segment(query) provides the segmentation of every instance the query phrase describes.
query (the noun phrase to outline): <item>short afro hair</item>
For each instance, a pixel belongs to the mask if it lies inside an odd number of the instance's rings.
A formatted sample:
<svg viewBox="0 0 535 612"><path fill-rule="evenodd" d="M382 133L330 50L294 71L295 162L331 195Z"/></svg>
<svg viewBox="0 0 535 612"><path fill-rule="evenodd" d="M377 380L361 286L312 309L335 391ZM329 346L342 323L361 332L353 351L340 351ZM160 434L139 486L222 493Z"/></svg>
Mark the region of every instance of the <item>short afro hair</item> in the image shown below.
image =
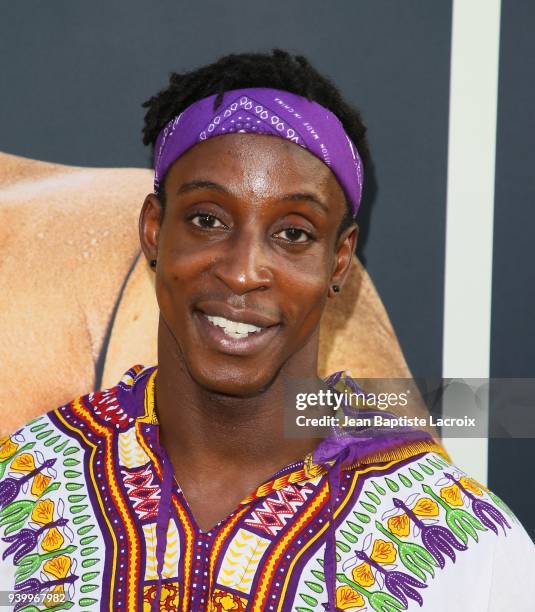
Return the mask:
<svg viewBox="0 0 535 612"><path fill-rule="evenodd" d="M218 108L226 91L244 88L261 87L278 89L288 91L314 101L327 108L336 115L359 152L365 169L369 161L369 152L366 136L366 128L361 120L360 113L345 101L336 87L328 78L320 74L303 55L292 55L280 49L275 49L270 53L251 53L229 54L212 63L192 71L181 73L171 73L168 86L142 104L147 109L143 130L143 144L151 146L153 162L155 143L158 135L165 125L194 102L215 94L214 111ZM355 221L348 201L346 199L346 212L338 229L338 236Z"/></svg>

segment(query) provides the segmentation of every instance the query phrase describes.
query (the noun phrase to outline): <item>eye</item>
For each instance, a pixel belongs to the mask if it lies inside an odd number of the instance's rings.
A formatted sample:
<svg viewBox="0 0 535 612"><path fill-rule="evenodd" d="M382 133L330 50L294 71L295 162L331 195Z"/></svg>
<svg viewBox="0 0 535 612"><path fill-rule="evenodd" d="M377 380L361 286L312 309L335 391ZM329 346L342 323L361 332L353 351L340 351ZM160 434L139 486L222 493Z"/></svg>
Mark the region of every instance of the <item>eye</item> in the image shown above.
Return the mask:
<svg viewBox="0 0 535 612"><path fill-rule="evenodd" d="M308 242L313 239L309 233L304 230L295 227L291 227L283 230L277 234L274 235L279 235L286 234L285 241L293 243L304 243Z"/></svg>
<svg viewBox="0 0 535 612"><path fill-rule="evenodd" d="M225 225L214 215L207 213L198 213L188 218L194 225L205 229L208 228L216 228L225 227ZM198 219L198 222L194 221Z"/></svg>

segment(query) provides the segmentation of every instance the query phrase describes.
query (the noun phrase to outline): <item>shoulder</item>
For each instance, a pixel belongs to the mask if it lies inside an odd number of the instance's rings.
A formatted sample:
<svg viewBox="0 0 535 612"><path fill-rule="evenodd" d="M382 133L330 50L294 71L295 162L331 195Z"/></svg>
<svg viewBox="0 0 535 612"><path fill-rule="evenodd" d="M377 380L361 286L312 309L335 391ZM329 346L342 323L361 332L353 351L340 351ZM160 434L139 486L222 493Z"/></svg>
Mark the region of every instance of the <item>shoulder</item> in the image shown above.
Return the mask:
<svg viewBox="0 0 535 612"><path fill-rule="evenodd" d="M76 574L98 576L101 561L93 553L103 549L104 545L95 512L99 502L96 497L97 483L89 467L88 457L96 451L106 457L115 453L115 442L122 432L131 430L137 417L138 393L143 396L147 378L154 369L136 365L125 374L120 382L113 388L79 397L65 405L38 417L0 442L0 586L8 590L32 576L41 566L40 561L51 562L41 568L51 580L55 572L73 571L74 564L84 564ZM58 569L59 562L65 566Z"/></svg>
<svg viewBox="0 0 535 612"><path fill-rule="evenodd" d="M450 609L449 605L459 605L463 610L500 609L530 610L529 602L535 595L535 547L529 536L507 504L494 493L438 452L425 452L405 458L354 468L345 477L346 494L354 486L337 531L337 545L347 587L359 592L373 586L393 595L389 585L395 577L404 581L416 590L400 588L406 595L436 611Z"/></svg>
<svg viewBox="0 0 535 612"><path fill-rule="evenodd" d="M515 533L535 552L534 544L509 506L495 493L452 462L445 453L431 451L379 463L358 466L349 470L346 477L347 487L353 481L361 481L350 501L350 507L358 506L360 513L368 512L370 521L374 520L376 527L382 526L397 536L408 536L414 533L420 534L427 525L441 525L449 530L456 540L465 545L478 542L481 536L496 536L505 542Z"/></svg>
<svg viewBox="0 0 535 612"><path fill-rule="evenodd" d="M135 365L125 372L117 384L108 388L77 397L65 404L33 419L10 435L0 438L0 464L21 453L21 444L30 445L24 448L44 451L47 448L53 448L56 435L71 437L90 426L96 429L100 427L119 432L132 426L143 407L143 395L148 379L156 368L140 365ZM0 478L4 472L0 467Z"/></svg>

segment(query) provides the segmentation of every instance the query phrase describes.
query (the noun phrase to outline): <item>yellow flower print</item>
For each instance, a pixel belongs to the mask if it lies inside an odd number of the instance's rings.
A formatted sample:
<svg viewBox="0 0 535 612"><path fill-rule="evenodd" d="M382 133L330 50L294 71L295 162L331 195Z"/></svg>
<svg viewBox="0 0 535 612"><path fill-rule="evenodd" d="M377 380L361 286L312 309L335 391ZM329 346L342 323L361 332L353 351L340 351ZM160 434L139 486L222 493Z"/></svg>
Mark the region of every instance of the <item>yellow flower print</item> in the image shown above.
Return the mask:
<svg viewBox="0 0 535 612"><path fill-rule="evenodd" d="M352 576L354 581L358 584L362 586L367 587L372 586L375 582L375 578L368 563L364 562L355 567L352 571Z"/></svg>
<svg viewBox="0 0 535 612"><path fill-rule="evenodd" d="M60 555L48 560L43 566L44 571L58 579L61 579L67 576L68 573L71 566L71 558L66 555Z"/></svg>
<svg viewBox="0 0 535 612"><path fill-rule="evenodd" d="M64 585L60 584L62 585L57 585L50 591L45 595L43 599L43 603L46 608L52 608L58 605L58 600L54 599L54 595L64 595Z"/></svg>
<svg viewBox="0 0 535 612"><path fill-rule="evenodd" d="M63 545L64 539L63 535L59 531L56 527L54 527L48 530L41 543L41 547L47 552L57 550Z"/></svg>
<svg viewBox="0 0 535 612"><path fill-rule="evenodd" d="M45 525L53 520L54 506L54 502L50 499L45 499L37 502L32 512L31 517L33 521L40 524Z"/></svg>
<svg viewBox="0 0 535 612"><path fill-rule="evenodd" d="M351 608L360 607L364 606L364 599L357 591L352 588L348 586L339 586L336 591L336 606L338 609L345 610Z"/></svg>
<svg viewBox="0 0 535 612"><path fill-rule="evenodd" d="M484 494L478 482L471 478L463 477L459 481L464 488L476 495L481 496Z"/></svg>
<svg viewBox="0 0 535 612"><path fill-rule="evenodd" d="M440 496L448 503L453 506L462 506L463 502L460 490L456 484L446 487L440 488Z"/></svg>
<svg viewBox="0 0 535 612"><path fill-rule="evenodd" d="M438 505L435 501L429 498L420 498L414 507L413 511L416 515L421 516L427 517L438 516L439 512Z"/></svg>
<svg viewBox="0 0 535 612"><path fill-rule="evenodd" d="M11 438L7 438L3 445L0 448L0 461L8 460L16 451L19 445L11 440Z"/></svg>
<svg viewBox="0 0 535 612"><path fill-rule="evenodd" d="M16 457L11 464L11 469L21 472L30 472L35 468L35 464L33 455L29 453L23 453Z"/></svg>
<svg viewBox="0 0 535 612"><path fill-rule="evenodd" d="M370 558L378 563L385 564L390 564L394 562L396 558L396 550L392 543L379 539L377 539L374 543L373 549Z"/></svg>
<svg viewBox="0 0 535 612"><path fill-rule="evenodd" d="M409 517L404 512L403 514L389 518L387 522L388 528L394 535L403 537L409 535L410 529L410 522Z"/></svg>
<svg viewBox="0 0 535 612"><path fill-rule="evenodd" d="M38 473L33 479L31 490L32 495L39 497L45 490L52 479L51 477Z"/></svg>

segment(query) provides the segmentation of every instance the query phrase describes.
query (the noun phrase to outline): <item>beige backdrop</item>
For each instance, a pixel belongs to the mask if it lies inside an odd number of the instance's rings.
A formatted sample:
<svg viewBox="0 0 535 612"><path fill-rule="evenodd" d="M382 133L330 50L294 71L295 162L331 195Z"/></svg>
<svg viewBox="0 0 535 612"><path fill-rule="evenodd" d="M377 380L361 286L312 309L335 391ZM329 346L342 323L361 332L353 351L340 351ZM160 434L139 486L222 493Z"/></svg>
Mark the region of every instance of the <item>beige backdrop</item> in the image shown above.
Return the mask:
<svg viewBox="0 0 535 612"><path fill-rule="evenodd" d="M142 169L103 169L79 168L41 162L0 153L0 276L2 287L0 298L0 372L0 435L9 433L31 417L55 407L95 388L97 369L104 364L102 387L113 385L124 371L135 363L156 364L156 336L158 311L152 284L152 275L140 251L137 230L138 214L145 195L152 190L152 172ZM347 368L356 378L409 377L410 373L388 316L369 276L355 256L349 279L337 299L329 300L321 325L320 348L320 376ZM416 401L406 413L422 413L422 404Z"/></svg>

